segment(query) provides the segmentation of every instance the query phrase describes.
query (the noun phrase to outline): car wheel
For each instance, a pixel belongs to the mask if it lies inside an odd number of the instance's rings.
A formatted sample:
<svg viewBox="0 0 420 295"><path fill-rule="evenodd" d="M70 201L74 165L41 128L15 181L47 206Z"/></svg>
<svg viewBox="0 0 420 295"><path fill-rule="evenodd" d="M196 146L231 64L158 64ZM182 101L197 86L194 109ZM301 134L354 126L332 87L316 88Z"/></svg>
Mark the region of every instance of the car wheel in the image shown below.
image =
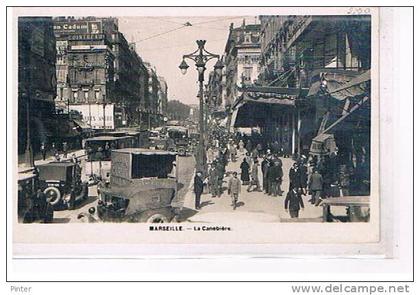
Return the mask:
<svg viewBox="0 0 420 295"><path fill-rule="evenodd" d="M139 221L141 222L150 223L169 223L173 217L173 213L168 209L161 209L159 210L152 210L144 212L143 212Z"/></svg>
<svg viewBox="0 0 420 295"><path fill-rule="evenodd" d="M147 219L146 222L147 223L168 223L169 221L167 217L165 215L157 213L158 214L154 214Z"/></svg>
<svg viewBox="0 0 420 295"><path fill-rule="evenodd" d="M49 187L44 190L44 194L45 194L49 203L53 206L54 206L60 203L62 195L59 189L55 187Z"/></svg>

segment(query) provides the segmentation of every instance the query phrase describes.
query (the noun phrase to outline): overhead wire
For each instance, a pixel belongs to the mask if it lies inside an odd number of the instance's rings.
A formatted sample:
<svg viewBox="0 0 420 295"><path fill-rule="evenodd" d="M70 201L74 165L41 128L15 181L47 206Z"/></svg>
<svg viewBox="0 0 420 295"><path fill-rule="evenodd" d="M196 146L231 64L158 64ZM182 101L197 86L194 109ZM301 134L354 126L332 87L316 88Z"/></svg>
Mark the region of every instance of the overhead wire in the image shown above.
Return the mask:
<svg viewBox="0 0 420 295"><path fill-rule="evenodd" d="M140 40L134 41L134 43L142 42L154 38L164 35L183 28L188 27L201 27L210 29L221 30L226 30L222 28L211 27L201 26L200 25L209 23L218 22L222 20L229 20L241 18L244 18L244 16L239 16L241 17L231 17L229 18L223 17L208 21L200 22L196 23L192 23L188 21L184 23L179 27L163 32L153 35L150 36ZM168 22L176 24L181 24L181 23L170 21L166 19L160 19L160 21ZM146 17L149 18L154 18L152 17Z"/></svg>

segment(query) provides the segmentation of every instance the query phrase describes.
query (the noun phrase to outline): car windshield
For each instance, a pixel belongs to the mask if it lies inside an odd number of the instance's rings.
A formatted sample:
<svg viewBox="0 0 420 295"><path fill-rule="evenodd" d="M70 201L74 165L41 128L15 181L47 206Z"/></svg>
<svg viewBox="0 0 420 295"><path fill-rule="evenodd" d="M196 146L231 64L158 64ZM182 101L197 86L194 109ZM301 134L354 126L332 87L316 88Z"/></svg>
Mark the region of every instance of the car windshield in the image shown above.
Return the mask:
<svg viewBox="0 0 420 295"><path fill-rule="evenodd" d="M50 180L71 181L72 177L73 170L71 169L74 168L70 165L60 164L56 164L58 165L50 165L38 166L39 175L39 179L42 180Z"/></svg>
<svg viewBox="0 0 420 295"><path fill-rule="evenodd" d="M130 200L126 199L120 197L108 195L106 195L104 200L107 206L108 207L112 208L114 210L124 210L127 208L129 201Z"/></svg>

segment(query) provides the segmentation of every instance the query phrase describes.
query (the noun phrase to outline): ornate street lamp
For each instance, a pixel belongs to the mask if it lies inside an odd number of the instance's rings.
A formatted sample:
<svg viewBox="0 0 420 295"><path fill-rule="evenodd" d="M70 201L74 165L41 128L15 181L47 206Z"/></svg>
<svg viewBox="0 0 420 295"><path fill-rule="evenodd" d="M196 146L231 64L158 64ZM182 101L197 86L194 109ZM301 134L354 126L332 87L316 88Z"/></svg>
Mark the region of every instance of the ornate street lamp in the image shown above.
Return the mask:
<svg viewBox="0 0 420 295"><path fill-rule="evenodd" d="M195 65L198 72L199 90L199 123L200 135L196 158L196 170L199 171L205 172L206 165L205 156L204 135L204 131L203 100L204 92L203 87L204 77L204 73L206 69L206 63L210 60L216 58L218 59L214 67L216 73L221 74L223 67L223 63L220 59L219 55L214 54L207 51L204 47L206 40L197 40L198 49L190 54L184 55L181 63L179 66L181 73L185 75L189 67L185 60L189 59L195 62Z"/></svg>

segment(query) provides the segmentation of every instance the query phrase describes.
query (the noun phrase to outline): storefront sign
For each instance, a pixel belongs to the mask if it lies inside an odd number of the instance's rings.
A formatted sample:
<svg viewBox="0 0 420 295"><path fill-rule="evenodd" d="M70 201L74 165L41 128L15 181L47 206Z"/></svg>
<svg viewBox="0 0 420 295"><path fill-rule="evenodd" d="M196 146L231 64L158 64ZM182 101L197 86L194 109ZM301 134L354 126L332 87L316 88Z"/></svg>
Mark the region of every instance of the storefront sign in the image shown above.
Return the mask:
<svg viewBox="0 0 420 295"><path fill-rule="evenodd" d="M56 22L54 25L54 32L57 34L98 34L102 32L102 22L100 21L74 21L70 22L66 21L67 22Z"/></svg>
<svg viewBox="0 0 420 295"><path fill-rule="evenodd" d="M93 129L104 129L104 109L102 104L82 104L78 105L70 105L70 110L77 111L81 113L83 122L88 126L89 126ZM105 129L114 129L115 127L114 118L115 120L114 111L114 104L106 104L105 109Z"/></svg>

